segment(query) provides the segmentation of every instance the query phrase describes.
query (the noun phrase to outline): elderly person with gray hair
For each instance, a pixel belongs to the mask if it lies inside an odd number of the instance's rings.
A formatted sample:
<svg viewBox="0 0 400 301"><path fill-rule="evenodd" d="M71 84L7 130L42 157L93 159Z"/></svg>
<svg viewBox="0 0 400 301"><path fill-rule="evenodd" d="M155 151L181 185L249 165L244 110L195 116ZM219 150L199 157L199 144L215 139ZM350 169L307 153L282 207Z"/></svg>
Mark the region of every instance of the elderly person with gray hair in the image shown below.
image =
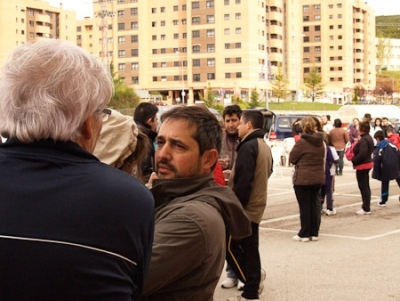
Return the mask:
<svg viewBox="0 0 400 301"><path fill-rule="evenodd" d="M101 129L103 120L110 112L104 110L114 90L109 71L93 56L77 46L58 40L48 40L30 44L21 45L11 52L5 62L0 77L0 134L8 139L0 148L0 248L1 252L0 271L0 300L140 300L144 281L149 266L154 225L153 211L154 201L150 192L136 179L126 173L100 162L92 153Z"/></svg>

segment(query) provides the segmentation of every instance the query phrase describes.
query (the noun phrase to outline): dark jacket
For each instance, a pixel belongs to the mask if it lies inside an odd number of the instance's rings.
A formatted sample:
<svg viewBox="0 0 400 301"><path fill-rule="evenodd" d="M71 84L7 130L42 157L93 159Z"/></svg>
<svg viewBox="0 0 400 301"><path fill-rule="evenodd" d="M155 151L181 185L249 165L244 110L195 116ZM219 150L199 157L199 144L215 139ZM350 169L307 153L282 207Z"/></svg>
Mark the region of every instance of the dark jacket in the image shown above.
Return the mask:
<svg viewBox="0 0 400 301"><path fill-rule="evenodd" d="M362 134L360 139L356 145L355 145L353 150L354 154L354 156L352 159L353 166L355 167L359 165L372 162L372 155L374 147L374 143L372 137L368 134Z"/></svg>
<svg viewBox="0 0 400 301"><path fill-rule="evenodd" d="M372 174L372 178L376 179L380 181L388 181L399 178L400 174L400 153L395 145L386 140L382 140L375 146L374 150L373 159L374 165Z"/></svg>
<svg viewBox="0 0 400 301"><path fill-rule="evenodd" d="M161 301L188 300L211 301L222 271L226 254L226 248L225 237L227 228L235 239L241 239L251 234L250 222L245 214L241 205L230 188L217 185L211 174L204 176L190 178L164 179L157 179L153 181L152 192L156 201L155 231L153 249L149 274L145 286L143 300Z"/></svg>
<svg viewBox="0 0 400 301"><path fill-rule="evenodd" d="M56 142L49 140L25 144L12 139L0 146L0 300L127 300L139 300L150 261L154 224L154 200L148 189L137 180L126 173L102 163L95 157L73 142Z"/></svg>
<svg viewBox="0 0 400 301"><path fill-rule="evenodd" d="M323 141L323 133L315 133L311 135L303 133L299 141L295 144L290 153L289 158L289 162L295 166L295 170L293 176L293 184L296 185L302 186L321 185L325 183L325 154L326 150Z"/></svg>
<svg viewBox="0 0 400 301"><path fill-rule="evenodd" d="M267 196L268 180L272 172L272 156L270 148L263 140L264 132L261 130L255 130L242 139L237 149L237 159L230 177L228 184L232 188L252 222L259 224L262 218L266 206Z"/></svg>
<svg viewBox="0 0 400 301"><path fill-rule="evenodd" d="M138 126L139 130L140 130L145 134L146 134L149 139L149 149L147 155L142 159L141 164L141 168L143 175L143 182L147 182L149 178L153 171L155 171L155 150L154 143L156 136L157 138L157 133L151 130L150 126L146 124L143 124L139 122L135 121Z"/></svg>

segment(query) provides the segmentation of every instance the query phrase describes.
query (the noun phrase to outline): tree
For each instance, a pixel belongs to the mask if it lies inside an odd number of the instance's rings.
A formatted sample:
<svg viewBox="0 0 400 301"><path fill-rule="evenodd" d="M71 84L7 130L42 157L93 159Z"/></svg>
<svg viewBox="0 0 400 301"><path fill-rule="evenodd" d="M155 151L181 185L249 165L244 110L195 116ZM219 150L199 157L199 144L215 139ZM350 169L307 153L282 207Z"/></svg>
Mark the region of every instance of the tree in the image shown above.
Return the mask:
<svg viewBox="0 0 400 301"><path fill-rule="evenodd" d="M110 67L110 72L113 79L114 85L114 93L108 106L114 109L122 109L133 108L137 106L141 98L135 93L134 89L128 86L124 81L118 74L117 72L114 72L114 66L112 61Z"/></svg>
<svg viewBox="0 0 400 301"><path fill-rule="evenodd" d="M380 74L382 72L382 68L384 64L384 60L386 59L386 60L390 58L392 50L392 47L389 40L388 39L381 37L378 38L377 47L377 72Z"/></svg>
<svg viewBox="0 0 400 301"><path fill-rule="evenodd" d="M309 74L305 79L305 85L309 93L310 96L311 94L312 102L316 101L315 100L315 97L319 97L323 95L324 91L324 84L322 83L322 79L319 68L313 67L312 67Z"/></svg>
<svg viewBox="0 0 400 301"><path fill-rule="evenodd" d="M207 90L206 88L205 95L202 100L203 100L205 105L210 108L213 108L215 105L216 99L215 95L213 91L210 83L208 83Z"/></svg>
<svg viewBox="0 0 400 301"><path fill-rule="evenodd" d="M281 98L286 99L288 92L287 85L288 87L289 82L285 77L282 70L282 66L283 65L279 64L277 73L276 73L274 77L275 79L270 82L270 83L272 87L272 95L278 99L278 103L279 103Z"/></svg>
<svg viewBox="0 0 400 301"><path fill-rule="evenodd" d="M260 106L259 94L256 88L253 88L251 92L250 100L249 105L251 108L255 108Z"/></svg>

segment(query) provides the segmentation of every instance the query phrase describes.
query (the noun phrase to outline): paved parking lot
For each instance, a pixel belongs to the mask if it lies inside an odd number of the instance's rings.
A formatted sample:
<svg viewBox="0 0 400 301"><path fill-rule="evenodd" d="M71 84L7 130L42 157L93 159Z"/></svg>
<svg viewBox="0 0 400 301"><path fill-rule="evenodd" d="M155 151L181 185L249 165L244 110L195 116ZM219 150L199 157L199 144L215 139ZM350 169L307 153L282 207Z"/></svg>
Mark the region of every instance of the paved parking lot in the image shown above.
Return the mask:
<svg viewBox="0 0 400 301"><path fill-rule="evenodd" d="M360 208L361 200L354 172L350 165L345 165L344 176L336 177L336 187L334 197L334 205L338 212L336 216L322 216L319 242L295 242L291 238L299 229L298 205L291 184L291 167L280 167L276 177L269 179L268 202L260 228L260 250L263 268L267 271L264 293L260 296L260 300L278 301L357 300L400 300L400 214L399 189L395 181L390 182L390 197L386 207L378 207L376 203L380 194L380 182L371 179L370 183L372 191L371 216L356 216L355 211ZM234 289L222 289L218 285L215 295L215 301L224 301L241 293ZM224 271L220 281L226 277Z"/></svg>

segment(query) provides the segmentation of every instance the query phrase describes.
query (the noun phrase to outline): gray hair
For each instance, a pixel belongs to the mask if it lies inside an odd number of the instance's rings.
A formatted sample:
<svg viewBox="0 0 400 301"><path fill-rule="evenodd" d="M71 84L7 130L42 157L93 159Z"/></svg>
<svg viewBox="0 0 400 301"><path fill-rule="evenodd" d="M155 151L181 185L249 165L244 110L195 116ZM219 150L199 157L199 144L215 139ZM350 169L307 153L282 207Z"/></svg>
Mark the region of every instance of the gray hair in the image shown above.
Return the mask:
<svg viewBox="0 0 400 301"><path fill-rule="evenodd" d="M9 138L16 138L25 143L39 140L48 139L63 141L76 141L80 136L80 128L86 119L93 114L97 114L101 119L101 113L113 94L113 82L108 68L101 63L91 54L77 46L67 42L53 39L49 39L32 44L24 44L17 47L9 54L3 66L0 76L0 135Z"/></svg>

